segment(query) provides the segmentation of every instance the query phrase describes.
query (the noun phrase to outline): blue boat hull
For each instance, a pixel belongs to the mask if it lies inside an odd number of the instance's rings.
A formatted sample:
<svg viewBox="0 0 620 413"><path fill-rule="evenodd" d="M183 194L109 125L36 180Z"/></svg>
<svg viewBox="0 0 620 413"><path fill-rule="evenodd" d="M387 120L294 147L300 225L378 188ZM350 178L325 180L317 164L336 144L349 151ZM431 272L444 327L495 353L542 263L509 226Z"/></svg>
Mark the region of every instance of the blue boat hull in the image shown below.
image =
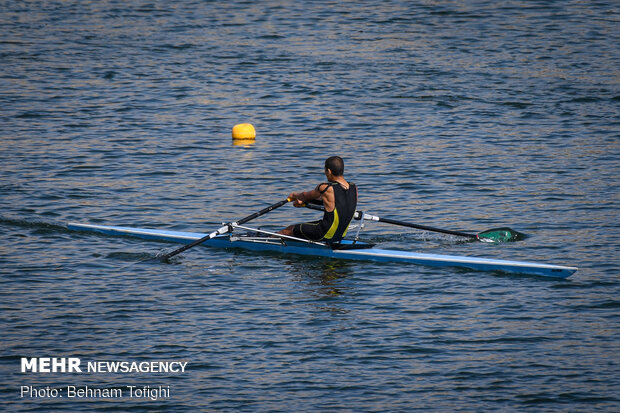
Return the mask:
<svg viewBox="0 0 620 413"><path fill-rule="evenodd" d="M432 254L374 248L334 250L324 246L289 240L284 243L263 238L264 242L258 242L254 239L232 236L222 235L205 242L204 246L223 248L237 248L254 251L263 251L350 260L360 260L384 262L398 262L440 267L459 267L475 270L537 275L550 277L565 278L577 271L577 267L570 267L530 262L491 259L485 258ZM70 223L66 226L71 230L94 232L118 236L129 236L152 240L163 241L186 244L202 238L208 234L199 233L125 227Z"/></svg>

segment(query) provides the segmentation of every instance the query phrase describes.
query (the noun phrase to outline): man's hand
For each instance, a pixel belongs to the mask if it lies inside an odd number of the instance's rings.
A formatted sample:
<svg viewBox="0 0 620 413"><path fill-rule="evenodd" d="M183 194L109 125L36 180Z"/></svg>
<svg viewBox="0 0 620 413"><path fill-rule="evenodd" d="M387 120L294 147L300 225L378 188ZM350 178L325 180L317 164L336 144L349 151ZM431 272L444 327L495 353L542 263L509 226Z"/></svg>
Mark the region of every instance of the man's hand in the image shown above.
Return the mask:
<svg viewBox="0 0 620 413"><path fill-rule="evenodd" d="M288 197L288 198L293 200L294 201L293 205L298 208L301 207L305 206L305 203L303 199L303 193L291 193Z"/></svg>

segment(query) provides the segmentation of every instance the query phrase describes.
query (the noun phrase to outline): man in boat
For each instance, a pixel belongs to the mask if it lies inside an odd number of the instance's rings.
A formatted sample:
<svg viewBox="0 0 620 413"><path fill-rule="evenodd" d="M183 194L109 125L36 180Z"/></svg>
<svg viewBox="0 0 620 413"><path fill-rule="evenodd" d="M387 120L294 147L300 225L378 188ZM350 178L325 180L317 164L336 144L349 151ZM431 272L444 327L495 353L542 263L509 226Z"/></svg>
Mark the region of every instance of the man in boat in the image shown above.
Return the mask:
<svg viewBox="0 0 620 413"><path fill-rule="evenodd" d="M340 242L346 234L349 225L355 214L358 194L356 184L345 181L344 174L344 162L339 156L331 156L325 162L325 175L328 182L319 184L315 189L307 192L293 192L288 197L294 201L294 207L302 207L307 203L318 203L324 205L324 214L322 220L292 225L279 232L284 235L316 241L324 241L331 244Z"/></svg>

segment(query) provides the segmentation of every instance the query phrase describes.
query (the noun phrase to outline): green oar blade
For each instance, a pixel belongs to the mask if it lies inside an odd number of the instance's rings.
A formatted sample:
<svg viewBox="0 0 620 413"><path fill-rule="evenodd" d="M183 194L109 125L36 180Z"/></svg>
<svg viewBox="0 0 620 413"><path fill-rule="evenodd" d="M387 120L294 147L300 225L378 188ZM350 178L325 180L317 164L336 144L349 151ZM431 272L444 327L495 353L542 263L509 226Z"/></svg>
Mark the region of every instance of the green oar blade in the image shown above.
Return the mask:
<svg viewBox="0 0 620 413"><path fill-rule="evenodd" d="M500 228L496 228L485 231L478 234L478 240L485 242L492 242L496 243L503 242L511 242L521 240L525 238L525 235L507 227Z"/></svg>

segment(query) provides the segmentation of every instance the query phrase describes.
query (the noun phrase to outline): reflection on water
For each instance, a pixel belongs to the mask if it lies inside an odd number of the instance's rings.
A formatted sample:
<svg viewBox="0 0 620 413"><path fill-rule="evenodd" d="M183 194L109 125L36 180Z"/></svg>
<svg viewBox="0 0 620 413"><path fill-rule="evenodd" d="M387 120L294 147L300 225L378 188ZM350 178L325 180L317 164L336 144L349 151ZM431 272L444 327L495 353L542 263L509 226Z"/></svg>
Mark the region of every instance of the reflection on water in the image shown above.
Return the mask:
<svg viewBox="0 0 620 413"><path fill-rule="evenodd" d="M254 145L256 142L256 140L252 139L234 139L232 140L233 146L239 146L248 147Z"/></svg>
<svg viewBox="0 0 620 413"><path fill-rule="evenodd" d="M311 307L335 314L344 314L350 311L339 304L338 298L352 294L355 288L353 282L348 282L346 279L355 275L355 267L358 264L340 260L331 260L318 258L314 259L304 257L300 259L290 260L286 259L286 266L287 272L301 289L302 295L296 295L297 300L301 299L308 302Z"/></svg>

